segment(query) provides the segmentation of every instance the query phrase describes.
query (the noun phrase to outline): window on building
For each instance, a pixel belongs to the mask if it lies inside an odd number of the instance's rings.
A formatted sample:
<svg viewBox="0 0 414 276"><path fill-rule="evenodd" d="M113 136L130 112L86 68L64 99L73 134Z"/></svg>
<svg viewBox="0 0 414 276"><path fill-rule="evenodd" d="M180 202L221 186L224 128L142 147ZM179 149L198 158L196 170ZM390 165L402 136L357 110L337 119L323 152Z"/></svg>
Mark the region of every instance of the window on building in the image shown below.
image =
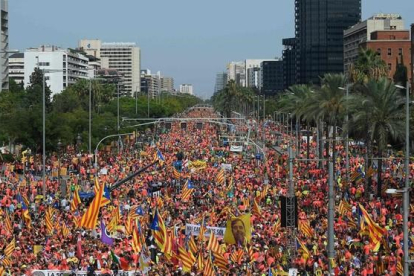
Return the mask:
<svg viewBox="0 0 414 276"><path fill-rule="evenodd" d="M39 66L50 66L50 63L48 62L39 62Z"/></svg>
<svg viewBox="0 0 414 276"><path fill-rule="evenodd" d="M388 70L392 70L392 64L390 63L388 63Z"/></svg>
<svg viewBox="0 0 414 276"><path fill-rule="evenodd" d="M381 55L381 48L378 48L377 50L377 54L380 55Z"/></svg>
<svg viewBox="0 0 414 276"><path fill-rule="evenodd" d="M400 57L403 53L403 49L401 48L399 48L399 53L398 53Z"/></svg>
<svg viewBox="0 0 414 276"><path fill-rule="evenodd" d="M388 48L388 56L391 56L392 54L392 49L390 48Z"/></svg>

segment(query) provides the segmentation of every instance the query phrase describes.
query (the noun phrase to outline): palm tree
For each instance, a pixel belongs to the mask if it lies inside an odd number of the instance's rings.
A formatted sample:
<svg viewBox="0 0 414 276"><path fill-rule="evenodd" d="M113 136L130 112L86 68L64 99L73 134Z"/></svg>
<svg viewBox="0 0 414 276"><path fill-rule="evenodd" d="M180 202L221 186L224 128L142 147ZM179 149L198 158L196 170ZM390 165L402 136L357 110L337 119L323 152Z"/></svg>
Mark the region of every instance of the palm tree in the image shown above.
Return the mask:
<svg viewBox="0 0 414 276"><path fill-rule="evenodd" d="M280 110L288 113L292 113L296 118L296 122L299 123L302 119L306 121L309 129L309 125L313 120L313 118L307 114L307 108L312 100L312 91L310 87L306 85L293 85L286 91L285 95L280 102L281 106ZM307 159L309 159L310 146L309 141L310 139L308 131L307 140ZM297 147L300 148L300 141L297 141Z"/></svg>
<svg viewBox="0 0 414 276"><path fill-rule="evenodd" d="M394 83L385 78L377 80L369 80L364 86L364 90L358 95L352 97L350 101L353 117L348 128L353 128L357 131L366 133L367 152L369 160L371 151L370 146L376 144L378 152L378 177L377 196L380 197L382 188L382 156L383 152L386 148L389 138L396 140L404 138L404 107L405 99L401 96ZM368 193L369 186L367 186L366 192ZM369 185L367 180L366 185Z"/></svg>
<svg viewBox="0 0 414 276"><path fill-rule="evenodd" d="M346 82L346 77L342 74L325 74L322 80L322 85L315 94L313 93L305 110L309 117L313 118L320 119L326 123L326 137L329 137L329 126L333 126L332 139L332 146L333 160L336 160L336 153L335 149L336 145L336 135L337 137L336 129L344 114L346 106L346 98L344 92L339 88L344 86ZM326 151L329 155L329 141L326 142Z"/></svg>
<svg viewBox="0 0 414 276"><path fill-rule="evenodd" d="M355 63L351 65L350 72L350 79L352 83L362 84L366 83L371 79L379 80L380 78L388 76L388 68L385 62L381 58L378 53L371 49L365 49L361 48L359 52L358 57Z"/></svg>

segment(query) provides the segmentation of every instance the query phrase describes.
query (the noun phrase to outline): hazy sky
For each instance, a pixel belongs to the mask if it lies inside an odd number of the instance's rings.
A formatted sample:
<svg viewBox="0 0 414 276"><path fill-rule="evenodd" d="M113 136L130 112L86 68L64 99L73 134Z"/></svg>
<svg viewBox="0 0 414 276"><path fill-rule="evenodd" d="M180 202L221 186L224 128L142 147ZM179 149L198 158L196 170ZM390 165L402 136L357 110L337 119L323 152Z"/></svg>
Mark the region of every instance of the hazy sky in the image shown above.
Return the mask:
<svg viewBox="0 0 414 276"><path fill-rule="evenodd" d="M294 33L294 0L164 0L69 0L9 0L9 26L10 48L22 50L29 47L36 47L43 44L51 44L63 47L76 47L81 38L97 38L107 42L136 42L142 50L142 68L148 68L155 72L160 70L164 75L174 77L176 88L181 83L192 83L197 95L206 97L213 93L216 72L224 71L228 62L254 58L267 58L280 57L282 49L282 38L292 37ZM414 20L414 0L363 0L363 20L375 13L398 13L403 16L407 28Z"/></svg>

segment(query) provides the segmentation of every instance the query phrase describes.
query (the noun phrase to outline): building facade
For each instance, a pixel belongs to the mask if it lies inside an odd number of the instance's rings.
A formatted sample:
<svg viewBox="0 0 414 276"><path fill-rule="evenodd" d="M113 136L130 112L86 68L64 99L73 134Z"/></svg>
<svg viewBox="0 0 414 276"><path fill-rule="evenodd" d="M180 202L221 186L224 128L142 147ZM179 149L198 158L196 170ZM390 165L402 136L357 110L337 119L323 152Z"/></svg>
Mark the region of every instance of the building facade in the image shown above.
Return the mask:
<svg viewBox="0 0 414 276"><path fill-rule="evenodd" d="M226 72L221 72L216 74L215 91L214 91L215 93L224 89L227 84L228 78L228 76Z"/></svg>
<svg viewBox="0 0 414 276"><path fill-rule="evenodd" d="M141 92L143 92L153 99L159 96L161 92L161 85L162 87L160 71L156 74L151 74L151 71L148 69L144 69L146 70L141 70L141 80L140 78L141 86Z"/></svg>
<svg viewBox="0 0 414 276"><path fill-rule="evenodd" d="M161 79L161 90L162 92L166 92L173 93L174 91L174 79L170 77L166 77L162 76Z"/></svg>
<svg viewBox="0 0 414 276"><path fill-rule="evenodd" d="M244 61L240 61L238 62L230 62L227 66L227 81L234 80L237 85L242 87L246 87L246 68L245 63Z"/></svg>
<svg viewBox="0 0 414 276"><path fill-rule="evenodd" d="M283 92L284 88L283 67L283 60L275 60L273 61L263 61L260 68L261 74L261 93L267 96L273 96L281 92Z"/></svg>
<svg viewBox="0 0 414 276"><path fill-rule="evenodd" d="M140 79L141 73L140 75L141 65L140 48L137 47L135 43L102 43L100 52L101 60L101 67L103 68L114 69L120 72L123 76L124 94L132 96L133 92L140 92L140 86L141 82Z"/></svg>
<svg viewBox="0 0 414 276"><path fill-rule="evenodd" d="M134 43L110 42L112 43L102 42L98 39L85 39L80 41L79 42L79 48L87 54L100 59L100 67L106 69L113 69L118 71L123 77L123 89L122 94L132 96L134 92L141 92L141 52L139 47Z"/></svg>
<svg viewBox="0 0 414 276"><path fill-rule="evenodd" d="M0 0L1 31L0 50L0 76L1 84L0 91L9 89L9 84L8 63L9 38L8 22L9 20L8 13L8 0Z"/></svg>
<svg viewBox="0 0 414 276"><path fill-rule="evenodd" d="M283 55L283 85L284 89L286 89L293 85L297 83L296 72L296 39L294 38L287 38L282 40L283 46L284 46Z"/></svg>
<svg viewBox="0 0 414 276"><path fill-rule="evenodd" d="M9 56L9 78L14 80L17 84L24 83L24 53L17 53Z"/></svg>
<svg viewBox="0 0 414 276"><path fill-rule="evenodd" d="M190 95L194 95L193 86L192 84L181 84L179 89L180 93L188 94Z"/></svg>
<svg viewBox="0 0 414 276"><path fill-rule="evenodd" d="M348 73L351 65L357 60L359 51L361 44L365 43L371 40L371 34L376 31L397 30L404 30L404 22L401 16L397 14L377 14L362 22L360 22L348 29L344 31L344 70L346 74Z"/></svg>
<svg viewBox="0 0 414 276"><path fill-rule="evenodd" d="M245 65L245 72L246 80L245 78L246 87L248 87L260 89L261 85L261 74L260 70L262 62L267 61L277 61L274 59L246 59L244 63Z"/></svg>
<svg viewBox="0 0 414 276"><path fill-rule="evenodd" d="M295 33L297 52L297 72L298 82L303 84L314 83L320 83L320 77L327 73L339 73L343 72L344 65L343 56L343 31L356 24L361 20L361 0L295 0Z"/></svg>
<svg viewBox="0 0 414 276"><path fill-rule="evenodd" d="M408 80L411 80L412 76L412 72L409 68L411 67L411 52L412 50L411 45L410 30L389 30L385 31L376 31L371 33L370 40L366 42L361 44L362 48L375 50L385 62L388 66L389 73L388 77L392 80L396 70L397 62L401 62L402 58L404 64L407 68L407 72Z"/></svg>
<svg viewBox="0 0 414 276"><path fill-rule="evenodd" d="M82 39L84 40L80 40L78 45L79 49L83 51L88 55L94 56L95 57L99 59L101 58L101 53L100 55L102 44L101 40L97 39Z"/></svg>
<svg viewBox="0 0 414 276"><path fill-rule="evenodd" d="M43 70L51 70L55 72L45 72L46 81L50 88L53 94L61 93L60 92L70 85L75 83L80 79L88 79L88 70L89 66L87 57L73 50L59 48L55 46L39 46L41 47L27 49L24 54L24 84L26 88L30 83L30 77L36 67L38 67Z"/></svg>

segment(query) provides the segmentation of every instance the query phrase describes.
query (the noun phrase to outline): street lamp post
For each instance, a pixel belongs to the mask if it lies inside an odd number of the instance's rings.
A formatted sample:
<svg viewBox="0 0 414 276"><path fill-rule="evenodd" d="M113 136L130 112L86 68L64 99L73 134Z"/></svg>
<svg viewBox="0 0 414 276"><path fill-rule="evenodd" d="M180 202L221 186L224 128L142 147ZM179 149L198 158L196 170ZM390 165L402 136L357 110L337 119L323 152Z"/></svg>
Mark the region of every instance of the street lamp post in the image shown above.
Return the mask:
<svg viewBox="0 0 414 276"><path fill-rule="evenodd" d="M58 162L58 182L60 186L60 171L61 165L60 160L60 156L62 145L61 139L59 139L57 145Z"/></svg>
<svg viewBox="0 0 414 276"><path fill-rule="evenodd" d="M406 145L405 162L405 191L403 195L403 240L404 262L404 276L409 276L409 261L408 234L409 236L408 229L408 223L409 209L410 211L409 204L409 191L410 187L409 178L409 123L409 108L410 98L409 96L410 84L407 80L406 87L400 86L401 85L396 85L397 88L406 90L406 136L405 141Z"/></svg>
<svg viewBox="0 0 414 276"><path fill-rule="evenodd" d="M79 132L76 138L77 152L78 150L79 154L81 153L80 148L82 142L82 138Z"/></svg>
<svg viewBox="0 0 414 276"><path fill-rule="evenodd" d="M345 147L346 153L346 179L348 182L349 178L349 133L348 124L349 116L348 109L348 105L349 91L351 84L347 84L346 87L347 88L339 87L339 89L347 91L346 92L346 114L345 121L347 126Z"/></svg>
<svg viewBox="0 0 414 276"><path fill-rule="evenodd" d="M46 173L45 169L46 163L46 147L45 136L46 138L45 132L46 124L45 120L46 116L46 98L45 94L46 80L45 73L52 73L63 72L63 70L55 69L47 69L49 70L42 69L42 80L43 84L42 91L42 126L42 149L43 147L42 154L42 190L44 198L45 198L46 194ZM39 66L39 62L38 60L38 64Z"/></svg>

